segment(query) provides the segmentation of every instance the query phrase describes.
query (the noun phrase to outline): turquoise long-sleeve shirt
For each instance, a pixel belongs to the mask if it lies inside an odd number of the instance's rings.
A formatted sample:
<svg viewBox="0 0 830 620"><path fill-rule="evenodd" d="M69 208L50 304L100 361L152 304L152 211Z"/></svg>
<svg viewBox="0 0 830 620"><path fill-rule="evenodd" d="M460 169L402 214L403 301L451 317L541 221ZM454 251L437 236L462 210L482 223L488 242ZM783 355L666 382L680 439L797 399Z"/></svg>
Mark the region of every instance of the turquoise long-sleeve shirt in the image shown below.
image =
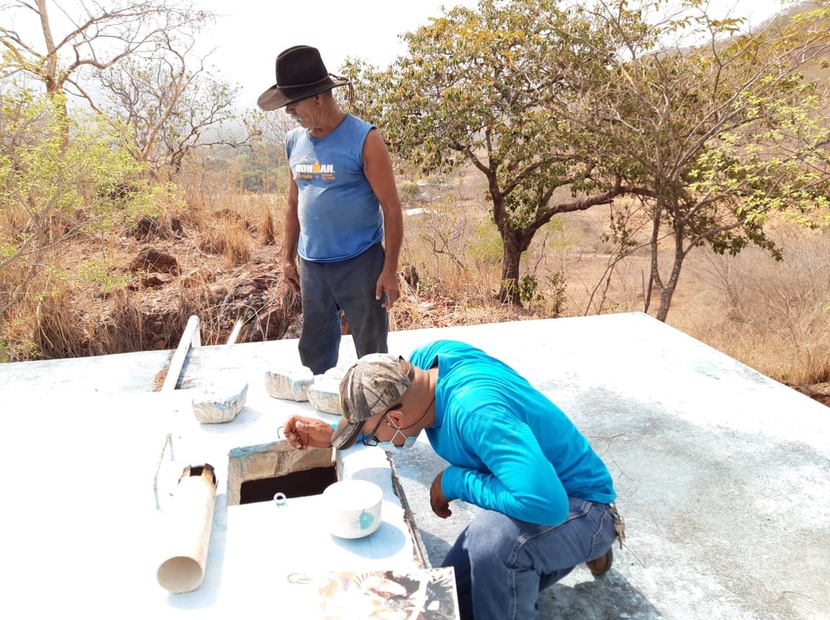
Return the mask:
<svg viewBox="0 0 830 620"><path fill-rule="evenodd" d="M438 365L435 405L435 425L425 431L434 451L451 464L442 477L442 491L448 500L459 499L484 508L497 511L519 520L544 525L558 525L566 520L569 508L568 498L573 497L601 503L612 503L616 497L610 472L586 439L562 410L509 366L472 346L458 341L440 340L414 350L408 360L416 366L426 370Z"/></svg>

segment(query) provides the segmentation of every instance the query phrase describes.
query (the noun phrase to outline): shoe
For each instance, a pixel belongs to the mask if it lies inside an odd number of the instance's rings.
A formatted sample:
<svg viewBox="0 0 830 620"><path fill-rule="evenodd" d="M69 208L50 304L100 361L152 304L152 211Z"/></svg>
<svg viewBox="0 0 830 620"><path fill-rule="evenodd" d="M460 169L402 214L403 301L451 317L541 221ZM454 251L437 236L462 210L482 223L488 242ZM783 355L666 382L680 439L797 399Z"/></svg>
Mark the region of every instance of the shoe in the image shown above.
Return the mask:
<svg viewBox="0 0 830 620"><path fill-rule="evenodd" d="M605 575L611 568L613 560L613 549L609 547L609 550L603 555L586 563L587 566L591 572L595 577Z"/></svg>

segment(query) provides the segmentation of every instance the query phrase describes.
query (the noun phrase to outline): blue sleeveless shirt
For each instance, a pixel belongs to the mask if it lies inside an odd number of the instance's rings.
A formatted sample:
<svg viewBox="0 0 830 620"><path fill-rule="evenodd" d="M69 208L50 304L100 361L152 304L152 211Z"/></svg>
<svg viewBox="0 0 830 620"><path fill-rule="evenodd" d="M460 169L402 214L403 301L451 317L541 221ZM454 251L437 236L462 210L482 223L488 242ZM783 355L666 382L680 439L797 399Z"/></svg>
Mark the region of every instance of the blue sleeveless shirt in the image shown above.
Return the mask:
<svg viewBox="0 0 830 620"><path fill-rule="evenodd" d="M286 148L290 167L299 191L298 213L300 226L298 253L303 259L319 262L337 262L357 256L383 239L383 218L379 203L363 171L363 148L366 137L373 125L347 114L338 126L326 136L318 139L311 136L307 129L300 127L289 132L286 139Z"/></svg>

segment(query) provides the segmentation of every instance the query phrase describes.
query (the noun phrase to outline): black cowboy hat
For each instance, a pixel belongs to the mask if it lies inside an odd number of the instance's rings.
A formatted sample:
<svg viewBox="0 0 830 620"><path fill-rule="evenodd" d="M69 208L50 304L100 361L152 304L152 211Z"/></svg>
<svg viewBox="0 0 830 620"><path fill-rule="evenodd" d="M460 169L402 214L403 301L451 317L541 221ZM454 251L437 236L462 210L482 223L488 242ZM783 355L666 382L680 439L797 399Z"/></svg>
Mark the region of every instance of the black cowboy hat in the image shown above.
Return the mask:
<svg viewBox="0 0 830 620"><path fill-rule="evenodd" d="M278 109L288 104L350 83L349 79L329 74L322 60L318 48L302 45L298 45L287 49L279 54L276 60L276 84L264 92L258 99L258 104L261 109L268 111Z"/></svg>

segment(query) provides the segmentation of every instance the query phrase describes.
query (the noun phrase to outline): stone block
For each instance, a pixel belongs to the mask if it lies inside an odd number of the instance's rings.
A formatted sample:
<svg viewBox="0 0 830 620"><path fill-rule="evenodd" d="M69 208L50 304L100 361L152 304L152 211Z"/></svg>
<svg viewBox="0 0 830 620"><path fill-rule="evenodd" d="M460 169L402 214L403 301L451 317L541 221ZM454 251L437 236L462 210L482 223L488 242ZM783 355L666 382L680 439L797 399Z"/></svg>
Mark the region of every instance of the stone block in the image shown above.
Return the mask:
<svg viewBox="0 0 830 620"><path fill-rule="evenodd" d="M340 416L341 412L339 392L339 381L331 378L326 378L322 375L315 378L314 383L308 387L307 394L308 400L315 408L319 412Z"/></svg>
<svg viewBox="0 0 830 620"><path fill-rule="evenodd" d="M314 376L309 369L302 367L299 369L276 372L265 371L265 385L267 393L273 398L303 402L308 401L307 392L308 388L314 381Z"/></svg>
<svg viewBox="0 0 830 620"><path fill-rule="evenodd" d="M247 396L248 384L246 383L241 391L229 395L227 390L223 392L218 389L202 392L192 399L193 410L196 418L199 422L205 424L226 423L235 419L244 406Z"/></svg>

